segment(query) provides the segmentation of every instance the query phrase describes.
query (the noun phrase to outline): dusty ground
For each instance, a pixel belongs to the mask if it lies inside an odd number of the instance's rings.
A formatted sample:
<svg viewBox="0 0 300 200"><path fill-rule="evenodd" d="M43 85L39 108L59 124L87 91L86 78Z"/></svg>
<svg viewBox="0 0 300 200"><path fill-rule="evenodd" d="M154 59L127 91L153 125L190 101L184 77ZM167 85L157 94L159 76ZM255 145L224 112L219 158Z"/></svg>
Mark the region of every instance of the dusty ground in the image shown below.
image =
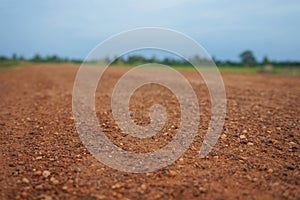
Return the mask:
<svg viewBox="0 0 300 200"><path fill-rule="evenodd" d="M300 199L300 156L299 152L300 138L300 77L294 77L271 75L223 74L226 88L228 104L227 116L223 133L212 152L204 160L197 157L210 117L209 100L205 86L192 71L184 71L184 75L189 78L199 98L202 119L199 128L199 134L190 148L180 159L166 168L155 172L142 174L133 174L117 171L97 162L82 144L75 129L72 113L72 89L77 67L73 65L52 65L38 65L4 71L0 73L0 147L1 151L0 188L0 199ZM115 144L129 151L138 152L146 152L157 149L167 144L173 137L179 124L178 103L172 93L161 86L151 85L142 87L133 95L130 108L134 113L132 117L137 124L144 125L149 123L147 108L158 101L167 107L168 117L166 125L158 135L149 139L138 140L121 132L113 121L109 103L113 84L128 68L113 68L107 72L98 89L97 98L97 113L100 123L106 134Z"/></svg>

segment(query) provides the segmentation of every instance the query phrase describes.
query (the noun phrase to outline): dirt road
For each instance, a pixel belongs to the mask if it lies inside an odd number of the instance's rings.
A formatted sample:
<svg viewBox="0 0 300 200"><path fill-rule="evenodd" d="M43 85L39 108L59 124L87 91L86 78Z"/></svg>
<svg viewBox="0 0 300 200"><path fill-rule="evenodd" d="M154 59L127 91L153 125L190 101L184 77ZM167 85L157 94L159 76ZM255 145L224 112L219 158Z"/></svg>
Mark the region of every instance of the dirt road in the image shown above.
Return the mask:
<svg viewBox="0 0 300 200"><path fill-rule="evenodd" d="M46 64L11 69L0 73L0 162L0 199L170 199L300 199L300 156L299 152L300 140L300 77L254 74L223 74L227 96L227 116L222 134L212 152L203 160L197 156L210 119L210 103L205 86L196 73L189 71L181 72L190 79L198 97L201 113L201 121L198 135L189 149L181 158L171 165L156 172L137 174L121 172L110 168L96 160L82 144L76 131L72 114L72 88L78 66L69 64ZM157 136L140 140L122 133L114 122L110 108L110 99L113 86L119 78L129 68L110 68L100 83L96 97L97 116L106 135L117 145L126 150L136 152L146 152L160 148L172 140L180 120L178 101L171 92L158 85L142 86L133 96L129 107L133 111L132 118L137 124L142 125L149 123L148 108L154 103L160 103L167 108L168 117L165 127Z"/></svg>

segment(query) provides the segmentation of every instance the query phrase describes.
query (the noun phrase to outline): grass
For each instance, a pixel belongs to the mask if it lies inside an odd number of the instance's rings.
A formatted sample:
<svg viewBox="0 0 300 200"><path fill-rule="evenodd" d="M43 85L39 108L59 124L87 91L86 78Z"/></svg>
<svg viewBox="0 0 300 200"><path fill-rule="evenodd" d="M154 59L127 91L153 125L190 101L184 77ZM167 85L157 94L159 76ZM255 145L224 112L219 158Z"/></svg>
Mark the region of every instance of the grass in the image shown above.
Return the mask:
<svg viewBox="0 0 300 200"><path fill-rule="evenodd" d="M300 76L300 67L275 67L273 71L274 74L293 75Z"/></svg>
<svg viewBox="0 0 300 200"><path fill-rule="evenodd" d="M243 73L250 74L259 73L272 74L287 75L300 76L300 67L279 66L275 66L271 71L265 72L264 72L262 67L260 66L251 67L235 66L222 66L218 67L219 71L223 73ZM195 69L191 66L174 66L175 69L184 70L192 70Z"/></svg>
<svg viewBox="0 0 300 200"><path fill-rule="evenodd" d="M219 69L219 71L223 73L248 73L246 74L261 73L275 74L284 75L293 75L300 76L300 67L282 66L275 66L271 71L267 72L263 72L263 68L260 66L251 67L235 66L221 66L217 68ZM27 61L21 60L0 60L0 71L1 71L21 66L28 66L34 64L34 62ZM180 70L195 70L195 69L192 65L188 65L186 66L171 66L175 69ZM137 65L129 65L121 64L119 65L113 65L113 67L132 67ZM100 63L95 63L96 66Z"/></svg>
<svg viewBox="0 0 300 200"><path fill-rule="evenodd" d="M33 63L28 61L18 60L0 60L0 71L6 70L9 69L20 66L25 66L32 65Z"/></svg>
<svg viewBox="0 0 300 200"><path fill-rule="evenodd" d="M231 66L221 66L223 67L218 67L219 71L222 72L240 73L256 73L260 70L259 69L258 67L237 67L233 66L235 67Z"/></svg>

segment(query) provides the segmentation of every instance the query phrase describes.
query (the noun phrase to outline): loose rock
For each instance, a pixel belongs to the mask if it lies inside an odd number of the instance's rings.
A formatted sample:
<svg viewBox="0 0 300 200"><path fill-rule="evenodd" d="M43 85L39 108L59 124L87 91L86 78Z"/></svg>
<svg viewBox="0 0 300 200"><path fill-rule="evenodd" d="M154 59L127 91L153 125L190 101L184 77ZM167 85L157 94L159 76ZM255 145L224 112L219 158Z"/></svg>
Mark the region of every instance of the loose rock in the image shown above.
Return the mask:
<svg viewBox="0 0 300 200"><path fill-rule="evenodd" d="M119 189L123 187L123 184L119 183L117 183L113 185L112 188L113 189Z"/></svg>
<svg viewBox="0 0 300 200"><path fill-rule="evenodd" d="M35 188L35 189L39 190L43 189L43 185L41 183L39 186L38 184Z"/></svg>
<svg viewBox="0 0 300 200"><path fill-rule="evenodd" d="M43 171L42 175L44 175L42 176L46 178L49 177L51 173L49 172L51 171L46 170L44 171Z"/></svg>
<svg viewBox="0 0 300 200"><path fill-rule="evenodd" d="M200 193L206 193L207 192L206 188L202 187L199 187L199 188Z"/></svg>
<svg viewBox="0 0 300 200"><path fill-rule="evenodd" d="M13 162L8 162L8 166L10 167L14 167L15 166Z"/></svg>
<svg viewBox="0 0 300 200"><path fill-rule="evenodd" d="M172 170L170 170L169 172L168 170L168 175L172 177L173 177L177 175L177 172Z"/></svg>
<svg viewBox="0 0 300 200"><path fill-rule="evenodd" d="M143 184L139 187L139 191L142 193L143 193L147 190L147 186L144 184Z"/></svg>
<svg viewBox="0 0 300 200"><path fill-rule="evenodd" d="M39 156L35 158L37 159L35 160L40 160L44 157L41 156Z"/></svg>
<svg viewBox="0 0 300 200"><path fill-rule="evenodd" d="M77 168L74 168L74 172L78 172L76 173L81 172L81 169L79 167L75 167Z"/></svg>
<svg viewBox="0 0 300 200"><path fill-rule="evenodd" d="M243 135L238 136L241 138L239 139L246 139L246 137L247 136Z"/></svg>
<svg viewBox="0 0 300 200"><path fill-rule="evenodd" d="M34 131L31 131L27 134L33 135L34 133Z"/></svg>
<svg viewBox="0 0 300 200"><path fill-rule="evenodd" d="M223 140L227 138L227 135L226 134L222 134L221 136L221 140L222 138Z"/></svg>
<svg viewBox="0 0 300 200"><path fill-rule="evenodd" d="M53 177L51 177L50 180L53 184L58 184L60 182L58 180Z"/></svg>
<svg viewBox="0 0 300 200"><path fill-rule="evenodd" d="M29 182L29 180L28 179L24 177L23 179L22 177L22 183L28 184Z"/></svg>
<svg viewBox="0 0 300 200"><path fill-rule="evenodd" d="M68 191L68 187L69 186L65 185L61 188L66 191L67 189Z"/></svg>
<svg viewBox="0 0 300 200"><path fill-rule="evenodd" d="M296 167L292 164L287 164L286 167L290 170L294 170L295 168Z"/></svg>

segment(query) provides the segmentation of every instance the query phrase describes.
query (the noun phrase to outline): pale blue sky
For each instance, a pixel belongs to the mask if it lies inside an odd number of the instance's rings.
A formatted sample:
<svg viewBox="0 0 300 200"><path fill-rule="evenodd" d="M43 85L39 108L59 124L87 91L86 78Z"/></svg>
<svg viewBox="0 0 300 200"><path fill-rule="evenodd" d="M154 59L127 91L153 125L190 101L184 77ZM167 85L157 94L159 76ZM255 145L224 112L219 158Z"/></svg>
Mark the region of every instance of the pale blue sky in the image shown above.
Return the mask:
<svg viewBox="0 0 300 200"><path fill-rule="evenodd" d="M14 52L29 58L36 53L43 55L57 54L61 56L75 58L83 58L99 43L105 39L119 32L139 27L150 26L170 28L184 33L195 39L212 55L220 59L237 59L240 52L250 48L260 60L265 55L272 59L281 60L289 59L300 60L300 0L254 0L250 1L232 0L153 0L149 1L133 0L112 0L108 1L96 0L81 1L77 0L29 0L25 1L9 0L0 0L0 21L1 25L0 40L0 54L9 56Z"/></svg>

